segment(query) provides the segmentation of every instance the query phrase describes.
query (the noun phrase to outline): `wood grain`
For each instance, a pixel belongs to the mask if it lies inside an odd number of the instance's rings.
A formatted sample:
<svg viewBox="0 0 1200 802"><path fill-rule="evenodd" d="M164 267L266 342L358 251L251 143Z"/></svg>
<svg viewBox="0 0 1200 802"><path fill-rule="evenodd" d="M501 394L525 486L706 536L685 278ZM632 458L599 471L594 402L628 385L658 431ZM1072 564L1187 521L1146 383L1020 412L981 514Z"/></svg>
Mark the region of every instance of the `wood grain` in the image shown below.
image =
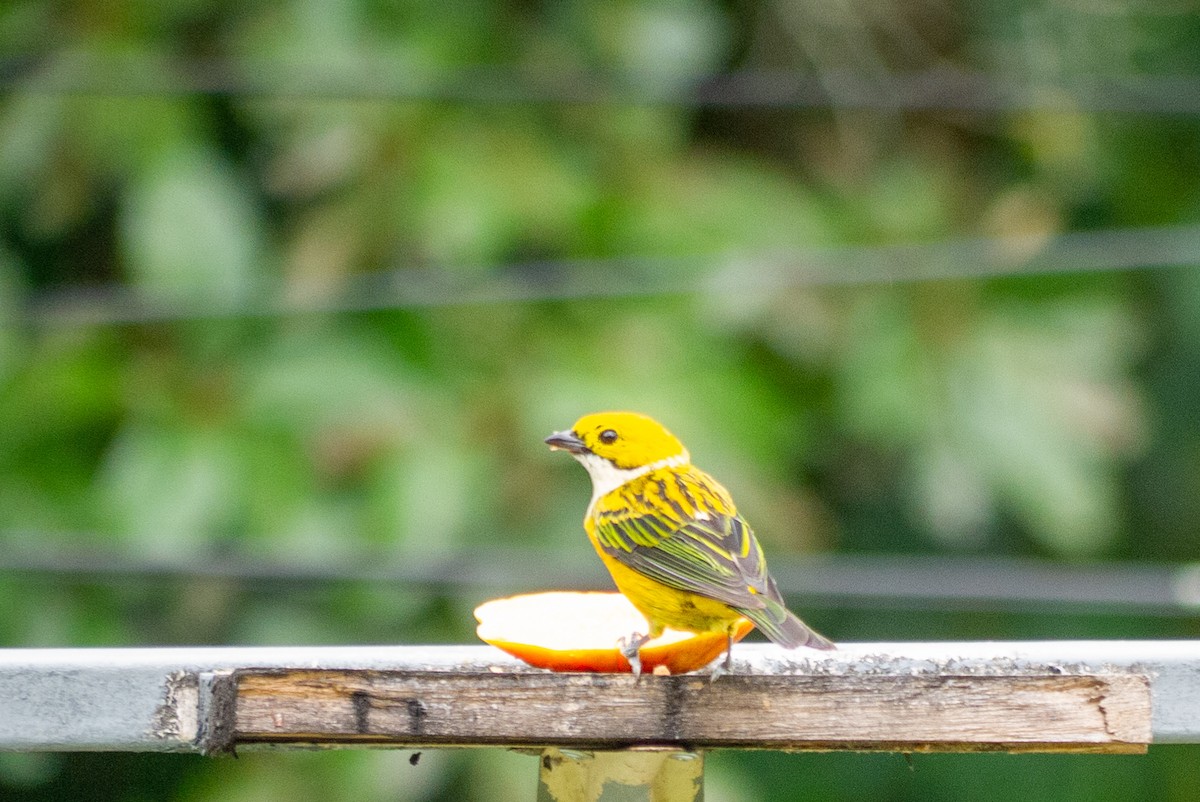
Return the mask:
<svg viewBox="0 0 1200 802"><path fill-rule="evenodd" d="M621 749L636 746L669 746L683 748L853 749L895 751L1049 751L1142 752L1150 739L1151 705L1148 678L1136 674L892 675L732 675L711 682L704 676L647 676L636 682L630 675L250 669L236 672L236 720L233 745L255 743L331 745L421 746L440 745Z"/></svg>

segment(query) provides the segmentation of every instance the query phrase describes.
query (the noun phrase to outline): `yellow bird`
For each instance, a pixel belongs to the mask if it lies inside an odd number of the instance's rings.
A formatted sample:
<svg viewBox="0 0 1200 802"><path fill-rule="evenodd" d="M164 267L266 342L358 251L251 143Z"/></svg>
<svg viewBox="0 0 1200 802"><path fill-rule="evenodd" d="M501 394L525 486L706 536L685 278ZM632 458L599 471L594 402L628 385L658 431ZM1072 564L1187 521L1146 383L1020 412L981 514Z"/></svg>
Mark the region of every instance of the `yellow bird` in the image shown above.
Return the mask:
<svg viewBox="0 0 1200 802"><path fill-rule="evenodd" d="M593 484L593 495L584 520L586 533L622 593L648 619L649 632L632 634L621 646L635 673L640 673L639 650L644 643L660 635L665 627L694 633L723 632L729 637L723 671L732 670L733 631L740 617L747 617L773 642L784 647L835 648L834 644L808 627L788 609L767 569L764 555L749 525L738 513L728 491L715 480L692 465L690 455L679 440L657 421L633 412L602 412L581 417L570 430L553 433L544 440L552 449L567 451L587 469Z"/></svg>

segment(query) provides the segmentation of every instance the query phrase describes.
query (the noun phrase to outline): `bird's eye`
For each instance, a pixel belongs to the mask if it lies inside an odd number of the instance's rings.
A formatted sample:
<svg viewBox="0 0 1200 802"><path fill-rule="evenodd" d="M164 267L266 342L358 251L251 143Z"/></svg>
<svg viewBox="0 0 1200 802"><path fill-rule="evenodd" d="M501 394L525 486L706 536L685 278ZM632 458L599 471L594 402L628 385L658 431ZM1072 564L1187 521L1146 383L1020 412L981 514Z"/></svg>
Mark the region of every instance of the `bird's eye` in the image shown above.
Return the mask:
<svg viewBox="0 0 1200 802"><path fill-rule="evenodd" d="M616 431L611 429L606 429L599 434L599 440L604 444L612 444L618 439L618 435Z"/></svg>

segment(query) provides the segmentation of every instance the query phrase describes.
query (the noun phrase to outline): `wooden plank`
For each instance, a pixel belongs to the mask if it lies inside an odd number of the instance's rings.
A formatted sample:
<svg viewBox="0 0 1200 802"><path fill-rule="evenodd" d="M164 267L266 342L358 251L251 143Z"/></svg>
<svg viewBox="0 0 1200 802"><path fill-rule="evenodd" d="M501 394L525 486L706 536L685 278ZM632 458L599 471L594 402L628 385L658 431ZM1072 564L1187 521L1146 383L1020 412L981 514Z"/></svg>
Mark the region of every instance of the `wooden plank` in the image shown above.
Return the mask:
<svg viewBox="0 0 1200 802"><path fill-rule="evenodd" d="M236 672L236 722L233 745L253 743L333 745L567 747L591 749L619 749L648 745L686 748L848 749L894 751L1049 751L1142 752L1152 736L1149 679L1137 674L888 675L884 674L775 675L729 675L712 682L705 676L643 677L639 683L628 675L419 671L250 669Z"/></svg>

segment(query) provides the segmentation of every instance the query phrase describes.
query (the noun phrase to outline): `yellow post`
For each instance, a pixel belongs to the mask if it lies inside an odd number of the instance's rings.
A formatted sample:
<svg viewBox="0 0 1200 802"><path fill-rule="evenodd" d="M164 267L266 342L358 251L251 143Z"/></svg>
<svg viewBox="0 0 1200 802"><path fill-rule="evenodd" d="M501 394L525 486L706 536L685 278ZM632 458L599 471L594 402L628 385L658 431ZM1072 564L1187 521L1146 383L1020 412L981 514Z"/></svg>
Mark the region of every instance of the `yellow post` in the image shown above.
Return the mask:
<svg viewBox="0 0 1200 802"><path fill-rule="evenodd" d="M697 752L663 749L633 749L618 751L581 751L547 747L541 754L537 802L703 802L703 756Z"/></svg>

